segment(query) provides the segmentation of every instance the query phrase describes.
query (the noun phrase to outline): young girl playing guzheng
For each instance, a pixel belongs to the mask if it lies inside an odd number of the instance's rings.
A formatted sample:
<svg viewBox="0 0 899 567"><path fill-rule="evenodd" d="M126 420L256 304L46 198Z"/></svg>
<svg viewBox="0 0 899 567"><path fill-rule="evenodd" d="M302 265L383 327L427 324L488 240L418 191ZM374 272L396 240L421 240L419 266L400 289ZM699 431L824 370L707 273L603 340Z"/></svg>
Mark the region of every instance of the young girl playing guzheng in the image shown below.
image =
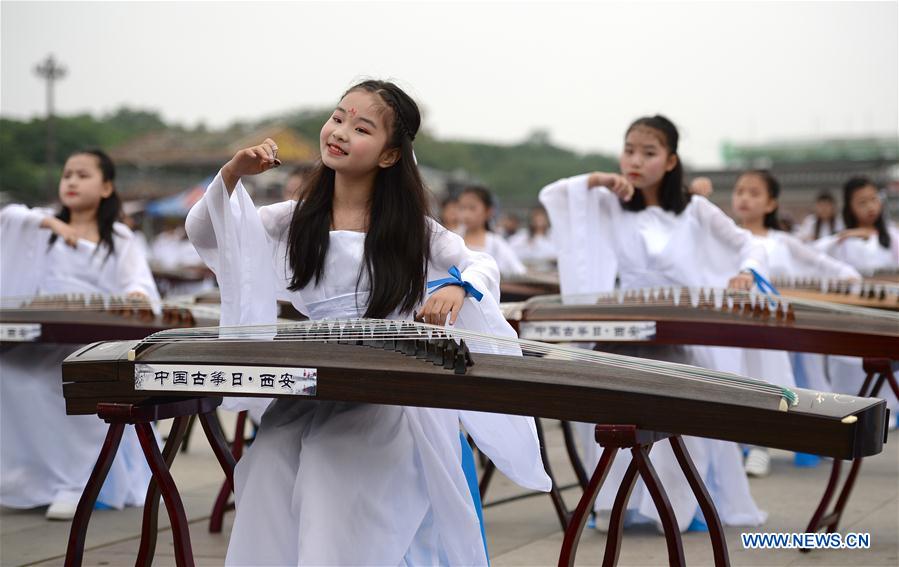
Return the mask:
<svg viewBox="0 0 899 567"><path fill-rule="evenodd" d="M321 161L305 182L302 199L255 209L239 178L264 172L278 164L273 140L237 153L222 169L187 218L188 235L221 282L223 324L274 321L276 297L286 298L312 319L370 317L408 319L416 312L428 323L457 325L514 338L497 305L499 275L494 260L466 248L461 238L428 218L424 187L415 164L412 144L421 120L415 102L393 83L366 80L347 91L320 132ZM227 555L229 565L435 564L484 565L487 560L476 511L460 460L460 420L484 450L510 478L530 489L548 490L551 482L542 467L534 423L528 418L448 410L327 402L278 400L267 410L253 446L238 464L235 472L237 511ZM446 278L451 270L460 285L447 285L426 296L427 281Z"/></svg>
<svg viewBox="0 0 899 567"><path fill-rule="evenodd" d="M526 273L526 268L504 238L490 230L490 222L494 214L494 197L488 189L480 186L470 186L463 189L459 196L459 204L462 220L465 227L464 237L466 246L471 250L483 252L491 256L495 260L502 275L518 275Z"/></svg>
<svg viewBox="0 0 899 567"><path fill-rule="evenodd" d="M157 289L146 260L131 231L117 220L122 205L114 187L115 167L105 152L93 150L76 153L67 158L59 184L60 213L56 215L18 205L9 205L0 212L2 231L2 288L4 308L15 308L27 297L52 294L127 295L142 301L158 299ZM23 343L0 351L2 374L0 381L0 432L2 436L0 466L0 503L7 507L26 508L49 505L46 516L51 519L71 519L103 443L108 426L91 415L67 416L60 372L61 361L80 346L45 343ZM143 504L150 474L133 428L128 428L98 501L115 508Z"/></svg>
<svg viewBox="0 0 899 567"><path fill-rule="evenodd" d="M754 283L750 270L764 271L766 260L765 248L704 197L688 195L683 185L683 168L677 152L679 132L665 116L639 118L628 128L620 160L621 174L596 172L556 181L541 190L540 199L548 211L553 227L553 236L559 251L559 272L563 296L612 291L617 276L623 289L659 286L702 286L747 289ZM684 438L725 525L759 525L765 520L765 514L757 508L750 494L739 448L735 444L696 438ZM748 375L742 350L702 347L673 348L629 347L615 350L624 354L671 360ZM668 493L681 530L687 530L698 513L697 504L668 447L656 447L650 456ZM624 455L617 459L596 501L597 525L602 529L607 522L620 479L630 459ZM630 497L627 522L659 521L650 495L641 482ZM594 466L598 457L591 427L578 426L583 432L587 465Z"/></svg>
<svg viewBox="0 0 899 567"><path fill-rule="evenodd" d="M732 193L732 212L738 223L752 233L753 237L763 244L767 250L769 274L773 277L783 278L796 277L814 277L853 280L860 280L861 276L855 268L828 256L781 229L778 214L779 182L770 172L763 170L752 170L744 173L738 178ZM785 387L797 386L794 374L803 382L800 386L825 391L831 390L825 376L822 354L794 353L791 365L789 359L790 355L784 351L758 351L754 353L768 364L764 379ZM766 448L751 447L746 459L746 471L752 476L766 476L770 469L770 457ZM797 464L816 462L815 456L797 455Z"/></svg>
<svg viewBox="0 0 899 567"><path fill-rule="evenodd" d="M847 229L814 242L815 247L835 258L851 265L864 275L870 275L878 270L899 268L899 229L889 223L876 185L869 178L858 177L847 180L843 188L843 207L842 216ZM844 393L857 393L865 376L860 358L841 356L828 356L827 369L833 391ZM894 415L899 409L899 402L890 389L886 388L879 395L885 399Z"/></svg>

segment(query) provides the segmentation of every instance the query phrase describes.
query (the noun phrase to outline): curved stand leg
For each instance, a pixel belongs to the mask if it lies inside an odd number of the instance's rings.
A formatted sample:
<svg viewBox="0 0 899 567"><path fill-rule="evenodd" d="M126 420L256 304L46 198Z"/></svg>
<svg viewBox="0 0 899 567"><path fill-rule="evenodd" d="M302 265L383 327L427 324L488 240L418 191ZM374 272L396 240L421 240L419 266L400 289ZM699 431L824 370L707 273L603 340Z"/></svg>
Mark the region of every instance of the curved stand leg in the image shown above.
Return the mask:
<svg viewBox="0 0 899 567"><path fill-rule="evenodd" d="M562 567L570 567L574 565L579 540L587 519L593 508L594 502L618 451L618 447L606 447L603 452L595 470L582 496L574 513L571 517L566 528L558 565Z"/></svg>
<svg viewBox="0 0 899 567"><path fill-rule="evenodd" d="M616 565L619 557L624 525L624 519L626 507L636 483L638 472L638 464L632 459L623 477L612 508L603 561L603 567L611 567Z"/></svg>
<svg viewBox="0 0 899 567"><path fill-rule="evenodd" d="M211 447L216 456L228 482L233 484L233 474L236 464L236 460L229 448L222 431L220 423L213 412L200 414L198 416ZM243 432L242 429L239 433L242 439Z"/></svg>
<svg viewBox="0 0 899 567"><path fill-rule="evenodd" d="M831 474L825 491L807 527L805 532L815 533L824 528L829 533L835 532L847 504L859 472L863 458L858 458L853 461L832 512L826 513L837 487L839 480L842 461L834 458ZM899 398L899 386L893 373L890 359L864 359L863 364L866 375L864 382L858 393L858 397L872 397L877 395L884 384L888 384L895 395ZM809 552L811 549L801 549L802 552Z"/></svg>
<svg viewBox="0 0 899 567"><path fill-rule="evenodd" d="M479 484L479 490L481 501L484 502L485 496L491 480L496 468L494 463L485 457L484 462L484 467Z"/></svg>
<svg viewBox="0 0 899 567"><path fill-rule="evenodd" d="M124 430L125 424L121 423L111 423L96 463L91 474L77 506L71 527L64 565L68 567L81 567L87 530L91 515L98 496L119 447Z"/></svg>
<svg viewBox="0 0 899 567"><path fill-rule="evenodd" d="M540 446L540 452L545 471L552 481L550 496L559 520L563 531L567 528L571 515L562 497L556 480L553 474L551 466L546 450L545 437L540 418L535 417L536 430Z"/></svg>
<svg viewBox="0 0 899 567"><path fill-rule="evenodd" d="M196 417L192 414L188 419L186 434L183 439L180 449L181 452L187 452L188 448L189 440L195 423Z"/></svg>
<svg viewBox="0 0 899 567"><path fill-rule="evenodd" d="M193 567L194 563L187 521L180 495L156 444L156 440L151 427L148 423L143 422L135 424L139 440L146 458L160 489L170 520L174 539L176 566L181 567Z"/></svg>
<svg viewBox="0 0 899 567"><path fill-rule="evenodd" d="M138 554L135 565L142 567L148 567L152 564L154 557L158 531L158 520L159 494L158 486L154 475L149 482L144 504L141 538ZM170 432L163 449L162 456L167 468L170 469L179 448L183 446L182 442L189 428L189 419L186 415L174 418Z"/></svg>
<svg viewBox="0 0 899 567"><path fill-rule="evenodd" d="M709 534L713 550L713 556L716 567L730 566L729 555L720 518L708 492L690 457L682 438L678 436L672 436L669 440L676 458L698 502L709 529Z"/></svg>
<svg viewBox="0 0 899 567"><path fill-rule="evenodd" d="M578 481L582 489L586 489L587 484L589 480L585 469L578 453L576 444L570 422L566 421L561 421L561 425L567 453Z"/></svg>
<svg viewBox="0 0 899 567"><path fill-rule="evenodd" d="M658 512L664 529L669 558L669 564L673 567L682 567L686 564L680 530L674 512L649 458L649 447L634 447L632 451L633 457L637 464L641 476L652 498Z"/></svg>
<svg viewBox="0 0 899 567"><path fill-rule="evenodd" d="M216 451L216 455L225 473L226 478L216 498L210 518L209 527L209 533L221 533L224 520L224 514L233 506L229 506L229 498L233 490L233 472L237 460L242 456L244 441L244 434L246 422L248 415L248 411L240 411L237 417L234 440L231 446L230 465L226 458L224 462ZM216 414L216 419L212 420L201 421L210 444L215 452L219 441L226 446L219 421Z"/></svg>
<svg viewBox="0 0 899 567"><path fill-rule="evenodd" d="M841 466L843 461L839 459L834 459L830 476L824 493L806 529L806 532L813 533L818 531L822 525L822 521L835 492L840 476Z"/></svg>

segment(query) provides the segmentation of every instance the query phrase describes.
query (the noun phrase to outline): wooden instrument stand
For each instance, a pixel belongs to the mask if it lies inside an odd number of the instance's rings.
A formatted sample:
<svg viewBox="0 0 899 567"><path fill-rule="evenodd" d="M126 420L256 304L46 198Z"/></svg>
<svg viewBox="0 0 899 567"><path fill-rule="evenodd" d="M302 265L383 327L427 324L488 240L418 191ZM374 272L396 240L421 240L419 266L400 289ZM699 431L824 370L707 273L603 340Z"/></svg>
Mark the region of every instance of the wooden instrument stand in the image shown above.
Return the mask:
<svg viewBox="0 0 899 567"><path fill-rule="evenodd" d="M835 504L833 511L828 514L826 512L835 493L839 482L842 463L842 459L834 459L830 476L825 492L806 529L809 534L825 529L828 534L836 531L860 469L863 458L859 457L853 460L848 474ZM893 373L890 359L864 358L863 365L866 377L858 393L858 397L876 397L885 382L887 383L894 394L899 398L899 386ZM802 549L801 552L809 552L811 549Z"/></svg>
<svg viewBox="0 0 899 567"><path fill-rule="evenodd" d="M110 425L102 449L77 507L71 528L65 562L65 567L78 567L82 564L85 541L89 520L101 488L116 454L126 425L134 425L142 448L153 475L145 497L140 546L135 565L146 566L152 565L157 535L157 516L160 492L166 506L174 538L176 564L180 567L192 567L194 563L187 520L178 490L169 470L186 431L189 418L193 415L198 416L208 440L227 478L229 486L233 486L234 457L230 453L214 411L221 403L221 398L202 397L170 399L157 401L151 400L137 404L101 403L97 405L97 415ZM150 422L174 417L171 433L161 454Z"/></svg>
<svg viewBox="0 0 899 567"><path fill-rule="evenodd" d="M630 449L632 458L616 495L612 511L603 560L603 567L613 567L618 563L623 528L624 512L638 476L643 480L659 513L665 535L668 551L669 565L681 567L686 564L680 531L671 505L649 458L649 452L655 442L667 439L671 445L675 456L698 502L709 529L716 567L729 566L729 557L721 523L716 510L680 436L643 430L634 425L596 425L596 440L604 449L598 464L566 529L558 565L562 567L573 567L581 533L591 512L600 488L608 473L619 449Z"/></svg>

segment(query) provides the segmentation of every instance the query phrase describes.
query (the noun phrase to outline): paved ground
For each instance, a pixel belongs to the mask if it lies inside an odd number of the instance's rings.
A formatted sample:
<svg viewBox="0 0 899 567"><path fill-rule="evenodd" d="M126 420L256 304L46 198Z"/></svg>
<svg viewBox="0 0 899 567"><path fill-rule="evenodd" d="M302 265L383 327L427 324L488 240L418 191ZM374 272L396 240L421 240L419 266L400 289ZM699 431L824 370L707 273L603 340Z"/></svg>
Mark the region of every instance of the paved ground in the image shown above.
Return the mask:
<svg viewBox="0 0 899 567"><path fill-rule="evenodd" d="M740 527L725 530L733 565L785 566L789 565L838 566L899 565L899 448L894 440L883 454L865 461L859 481L841 525L841 532L870 532L871 548L867 550L819 550L805 555L793 550L743 550L740 545ZM553 565L557 561L562 535L548 496L538 495L487 506L485 514L491 559L494 566L529 565ZM198 565L222 565L233 515L228 516L223 534L209 534L207 527L211 506L223 477L212 454L196 430L188 453L179 455L173 468L191 523L192 543ZM793 467L791 453L774 451L772 476L751 481L754 498L770 514L764 532L802 532L823 490L830 467L799 469ZM0 512L0 565L61 565L68 534L69 522L46 522L42 509L23 511L4 509ZM84 565L133 565L139 540L140 509L129 509L121 512L95 511L88 539ZM627 530L623 541L620 565L663 565L668 563L664 539L651 530ZM550 457L562 485L574 482L562 447L561 434L554 422L546 422ZM689 533L684 536L685 553L689 565L708 565L713 561L706 533ZM605 540L604 534L589 529L582 537L578 565L599 565ZM521 491L498 473L487 497L488 503L520 495ZM174 565L171 531L161 532L155 565ZM572 509L580 492L574 487L563 492ZM160 524L168 525L163 511Z"/></svg>

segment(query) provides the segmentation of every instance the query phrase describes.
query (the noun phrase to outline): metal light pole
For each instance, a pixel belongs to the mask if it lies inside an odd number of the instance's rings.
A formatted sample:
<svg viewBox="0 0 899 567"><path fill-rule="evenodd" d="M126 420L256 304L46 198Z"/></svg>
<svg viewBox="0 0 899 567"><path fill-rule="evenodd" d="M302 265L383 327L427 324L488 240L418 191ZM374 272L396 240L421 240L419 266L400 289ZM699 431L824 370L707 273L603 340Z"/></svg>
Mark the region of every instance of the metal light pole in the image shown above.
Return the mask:
<svg viewBox="0 0 899 567"><path fill-rule="evenodd" d="M52 54L35 67L35 73L40 77L46 80L47 126L46 167L47 186L51 191L55 184L56 141L54 115L54 82L65 77L66 69L58 64Z"/></svg>

